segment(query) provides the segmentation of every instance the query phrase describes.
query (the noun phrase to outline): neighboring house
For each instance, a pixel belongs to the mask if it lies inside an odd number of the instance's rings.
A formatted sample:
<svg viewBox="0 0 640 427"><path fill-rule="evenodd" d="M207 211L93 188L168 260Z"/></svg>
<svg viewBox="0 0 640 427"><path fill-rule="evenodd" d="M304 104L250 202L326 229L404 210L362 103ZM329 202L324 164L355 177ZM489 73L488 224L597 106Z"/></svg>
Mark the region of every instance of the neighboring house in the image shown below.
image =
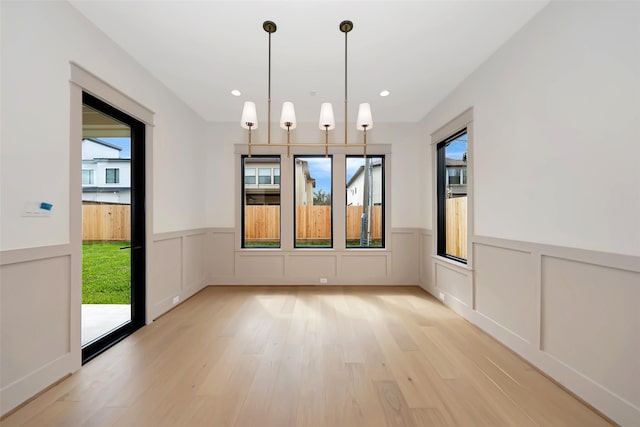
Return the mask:
<svg viewBox="0 0 640 427"><path fill-rule="evenodd" d="M83 202L131 204L130 164L130 159L120 158L121 148L117 146L96 138L87 138L82 141L82 178Z"/></svg>
<svg viewBox="0 0 640 427"><path fill-rule="evenodd" d="M280 205L280 158L251 157L245 159L244 169L245 203L247 205Z"/></svg>
<svg viewBox="0 0 640 427"><path fill-rule="evenodd" d="M359 206L363 205L364 191L364 165L358 168L347 184L347 206ZM372 198L373 205L382 205L382 167L381 169L382 164L380 160L371 162L373 190Z"/></svg>
<svg viewBox="0 0 640 427"><path fill-rule="evenodd" d="M447 198L459 197L467 196L467 164L465 160L446 158L446 178Z"/></svg>
<svg viewBox="0 0 640 427"><path fill-rule="evenodd" d="M296 205L314 205L314 189L316 186L316 181L310 174L308 163L307 161L300 159L296 159L295 164L295 201Z"/></svg>
<svg viewBox="0 0 640 427"><path fill-rule="evenodd" d="M257 157L245 158L244 171L245 205L280 205L280 158ZM302 205L313 205L314 193L314 189L316 186L316 180L311 176L309 171L308 162L300 159L296 159L295 164L295 199L297 204Z"/></svg>

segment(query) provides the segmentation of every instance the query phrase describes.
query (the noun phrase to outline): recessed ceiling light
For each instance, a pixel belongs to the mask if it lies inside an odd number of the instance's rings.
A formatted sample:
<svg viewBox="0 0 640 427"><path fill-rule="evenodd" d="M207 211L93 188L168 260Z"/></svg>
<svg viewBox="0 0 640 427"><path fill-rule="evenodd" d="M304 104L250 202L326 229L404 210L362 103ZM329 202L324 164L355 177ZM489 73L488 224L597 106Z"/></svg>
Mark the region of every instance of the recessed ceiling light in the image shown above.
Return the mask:
<svg viewBox="0 0 640 427"><path fill-rule="evenodd" d="M383 97L385 97L389 95L391 93L387 90L384 90L380 92L380 96Z"/></svg>
<svg viewBox="0 0 640 427"><path fill-rule="evenodd" d="M238 90L232 90L231 93L233 96L237 96L236 97L241 95L241 92Z"/></svg>

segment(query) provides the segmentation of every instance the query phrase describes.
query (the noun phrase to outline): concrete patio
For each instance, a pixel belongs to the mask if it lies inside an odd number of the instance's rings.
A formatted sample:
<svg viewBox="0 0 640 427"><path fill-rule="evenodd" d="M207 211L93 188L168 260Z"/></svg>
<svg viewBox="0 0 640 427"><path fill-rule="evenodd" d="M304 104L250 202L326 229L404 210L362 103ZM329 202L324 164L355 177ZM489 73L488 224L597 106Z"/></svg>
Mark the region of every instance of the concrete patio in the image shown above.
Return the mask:
<svg viewBox="0 0 640 427"><path fill-rule="evenodd" d="M82 304L82 327L81 340L82 346L106 334L131 320L131 306L128 304Z"/></svg>

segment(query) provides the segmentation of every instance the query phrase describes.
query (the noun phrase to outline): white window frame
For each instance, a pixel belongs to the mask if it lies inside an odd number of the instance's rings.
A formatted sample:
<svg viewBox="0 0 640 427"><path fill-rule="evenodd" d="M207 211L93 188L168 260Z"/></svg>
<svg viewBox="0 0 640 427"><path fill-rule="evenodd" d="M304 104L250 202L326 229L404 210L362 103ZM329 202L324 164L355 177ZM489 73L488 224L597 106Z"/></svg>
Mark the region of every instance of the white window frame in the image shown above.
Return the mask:
<svg viewBox="0 0 640 427"><path fill-rule="evenodd" d="M96 185L95 182L95 170L93 169L82 169L82 185L85 186L91 186ZM85 172L89 172L90 179L89 181L91 182L85 182Z"/></svg>

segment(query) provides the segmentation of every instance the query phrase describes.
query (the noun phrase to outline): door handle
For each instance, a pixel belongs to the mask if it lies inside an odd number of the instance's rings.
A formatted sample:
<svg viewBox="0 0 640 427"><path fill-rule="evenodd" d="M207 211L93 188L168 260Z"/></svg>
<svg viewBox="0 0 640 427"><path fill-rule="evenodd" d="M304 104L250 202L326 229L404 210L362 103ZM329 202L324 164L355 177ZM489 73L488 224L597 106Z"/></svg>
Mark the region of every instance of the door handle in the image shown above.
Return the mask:
<svg viewBox="0 0 640 427"><path fill-rule="evenodd" d="M129 246L121 247L120 250L127 249L132 249L137 250L142 249L142 246L140 245L136 246Z"/></svg>

